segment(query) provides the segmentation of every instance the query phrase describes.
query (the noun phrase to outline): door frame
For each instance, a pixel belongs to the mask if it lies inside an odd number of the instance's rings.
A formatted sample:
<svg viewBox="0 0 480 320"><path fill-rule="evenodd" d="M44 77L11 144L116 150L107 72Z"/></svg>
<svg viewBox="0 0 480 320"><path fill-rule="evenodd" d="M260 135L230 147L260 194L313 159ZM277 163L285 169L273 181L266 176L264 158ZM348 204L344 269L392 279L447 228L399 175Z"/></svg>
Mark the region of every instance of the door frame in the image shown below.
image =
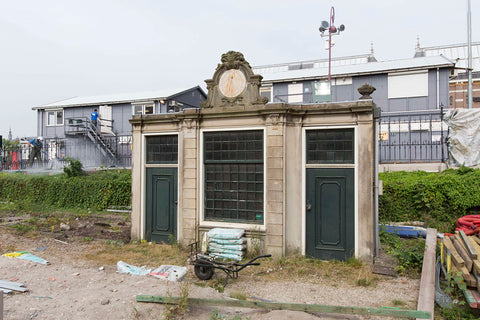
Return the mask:
<svg viewBox="0 0 480 320"><path fill-rule="evenodd" d="M322 126L302 127L302 176L301 180L302 186L302 199L301 208L302 216L301 249L302 255L306 255L306 202L307 198L306 193L306 184L307 180L306 173L307 168L354 168L354 249L355 258L358 256L358 190L358 128L356 125L346 125L344 126ZM306 164L306 131L311 130L345 129L353 128L354 132L354 164Z"/></svg>
<svg viewBox="0 0 480 320"><path fill-rule="evenodd" d="M173 132L149 133L142 133L141 138L141 164L140 199L140 210L141 214L140 219L140 239L145 239L146 235L146 223L147 207L146 203L147 191L147 176L146 178L147 168L177 168L177 199L181 199L183 196L182 189L183 181L180 169L180 162L183 157L183 143L179 131L171 131ZM159 136L162 135L178 135L178 157L177 164L147 164L146 161L147 156L146 143L146 137L151 136ZM177 239L181 239L182 235L182 224L181 219L182 201L176 200L178 201L177 208L177 212L176 231Z"/></svg>
<svg viewBox="0 0 480 320"><path fill-rule="evenodd" d="M178 185L178 169L173 167L147 167L146 170L147 173L146 178L146 193L145 198L150 200L151 203L147 202L146 205L145 223L146 240L158 242L159 241L164 241L166 244L172 235L178 240L177 228L178 218L178 212L177 208L178 202L178 188L174 188ZM168 188L174 194L168 199L174 201L169 201L169 210L168 215L170 219L169 222L168 232L159 231L163 234L157 234L158 237L166 237L169 239L162 240L154 239L152 231L154 224L156 213L154 209L156 206L160 206L160 208L164 208L163 203L155 199L156 194L152 191L158 190L154 185L155 180L152 178L160 176L162 181L169 181ZM173 214L174 219L171 219ZM168 176L167 180L164 179Z"/></svg>

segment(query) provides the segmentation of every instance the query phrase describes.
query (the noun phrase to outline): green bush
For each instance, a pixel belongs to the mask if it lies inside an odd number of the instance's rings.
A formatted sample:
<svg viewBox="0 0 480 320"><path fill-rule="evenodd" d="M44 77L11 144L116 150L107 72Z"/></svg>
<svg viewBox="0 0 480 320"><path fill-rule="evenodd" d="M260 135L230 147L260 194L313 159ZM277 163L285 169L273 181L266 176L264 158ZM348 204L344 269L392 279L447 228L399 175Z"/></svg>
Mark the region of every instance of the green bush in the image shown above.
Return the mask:
<svg viewBox="0 0 480 320"><path fill-rule="evenodd" d="M106 171L83 176L69 177L65 174L61 174L49 176L43 175L28 175L4 173L0 173L0 200L4 201L40 203L47 206L51 206L57 208L70 208L104 210L109 207L116 206L131 206L131 172L127 170L120 170L118 171Z"/></svg>
<svg viewBox="0 0 480 320"><path fill-rule="evenodd" d="M64 173L69 177L83 176L86 173L83 170L83 166L79 160L73 159L67 156L66 160L67 164L63 169Z"/></svg>
<svg viewBox="0 0 480 320"><path fill-rule="evenodd" d="M450 232L454 230L456 220L462 216L474 213L480 206L480 169L462 168L455 170L451 168L440 173L416 172L397 172L381 173L380 178L383 182L383 195L379 197L379 218L381 222L424 221L427 227L431 227L443 232Z"/></svg>

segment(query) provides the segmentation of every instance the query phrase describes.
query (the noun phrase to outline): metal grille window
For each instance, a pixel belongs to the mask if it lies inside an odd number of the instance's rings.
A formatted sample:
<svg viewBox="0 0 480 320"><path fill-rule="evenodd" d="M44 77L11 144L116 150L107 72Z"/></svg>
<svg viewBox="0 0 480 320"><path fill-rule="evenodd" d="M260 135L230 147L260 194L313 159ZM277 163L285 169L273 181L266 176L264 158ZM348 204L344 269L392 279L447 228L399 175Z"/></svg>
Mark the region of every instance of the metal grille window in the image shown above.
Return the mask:
<svg viewBox="0 0 480 320"><path fill-rule="evenodd" d="M204 133L205 201L205 220L230 221L248 223L263 223L264 195L263 135L263 130L251 130L247 131L209 132Z"/></svg>
<svg viewBox="0 0 480 320"><path fill-rule="evenodd" d="M146 137L147 164L178 164L178 135L161 135L159 136L150 136Z"/></svg>
<svg viewBox="0 0 480 320"><path fill-rule="evenodd" d="M337 129L315 130L307 130L307 164L354 164L354 128L349 128L347 129Z"/></svg>

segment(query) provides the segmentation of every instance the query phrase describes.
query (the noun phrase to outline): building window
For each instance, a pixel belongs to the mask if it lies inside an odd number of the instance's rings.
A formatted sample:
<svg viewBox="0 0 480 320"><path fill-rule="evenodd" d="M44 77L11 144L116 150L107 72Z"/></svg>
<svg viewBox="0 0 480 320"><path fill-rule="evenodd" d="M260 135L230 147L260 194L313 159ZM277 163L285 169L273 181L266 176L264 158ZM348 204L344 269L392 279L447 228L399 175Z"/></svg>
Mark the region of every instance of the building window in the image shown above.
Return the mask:
<svg viewBox="0 0 480 320"><path fill-rule="evenodd" d="M268 102L272 102L272 86L267 86L269 87L261 87L260 90L260 94L263 98L264 97L268 98Z"/></svg>
<svg viewBox="0 0 480 320"><path fill-rule="evenodd" d="M398 73L388 74L388 99L397 98L417 97L428 96L428 71L424 71L420 72Z"/></svg>
<svg viewBox="0 0 480 320"><path fill-rule="evenodd" d="M133 115L145 115L154 114L154 103L150 103L146 104L136 104L132 105L132 109Z"/></svg>
<svg viewBox="0 0 480 320"><path fill-rule="evenodd" d="M52 111L47 111L47 126L62 126L64 123L63 110L56 110Z"/></svg>
<svg viewBox="0 0 480 320"><path fill-rule="evenodd" d="M345 129L332 129L312 130L308 130L306 134L307 146L307 164L354 164L354 128L347 128Z"/></svg>
<svg viewBox="0 0 480 320"><path fill-rule="evenodd" d="M288 84L288 103L302 103L303 101L303 84L301 83L291 83L293 84Z"/></svg>
<svg viewBox="0 0 480 320"><path fill-rule="evenodd" d="M205 193L204 202L204 214L205 220L214 221L223 221L244 223L263 224L264 216L264 173L263 130L247 130L243 131L204 132L204 189Z"/></svg>
<svg viewBox="0 0 480 320"><path fill-rule="evenodd" d="M147 164L178 164L178 135L160 135L158 136L146 136L146 142Z"/></svg>
<svg viewBox="0 0 480 320"><path fill-rule="evenodd" d="M314 81L312 84L312 100L314 103L325 102L330 102L332 101L331 88L331 82L329 81Z"/></svg>

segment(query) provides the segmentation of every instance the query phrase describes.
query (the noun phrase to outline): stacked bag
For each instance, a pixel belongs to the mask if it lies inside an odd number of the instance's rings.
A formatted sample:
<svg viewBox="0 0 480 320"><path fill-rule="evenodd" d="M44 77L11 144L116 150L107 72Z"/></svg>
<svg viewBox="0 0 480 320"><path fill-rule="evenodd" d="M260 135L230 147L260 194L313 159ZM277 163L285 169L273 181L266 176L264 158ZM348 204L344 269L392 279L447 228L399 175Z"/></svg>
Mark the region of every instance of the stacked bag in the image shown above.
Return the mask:
<svg viewBox="0 0 480 320"><path fill-rule="evenodd" d="M214 228L209 231L206 235L208 243L208 252L210 256L239 261L243 259L246 248L246 238L243 237L245 230L241 229L236 229Z"/></svg>

